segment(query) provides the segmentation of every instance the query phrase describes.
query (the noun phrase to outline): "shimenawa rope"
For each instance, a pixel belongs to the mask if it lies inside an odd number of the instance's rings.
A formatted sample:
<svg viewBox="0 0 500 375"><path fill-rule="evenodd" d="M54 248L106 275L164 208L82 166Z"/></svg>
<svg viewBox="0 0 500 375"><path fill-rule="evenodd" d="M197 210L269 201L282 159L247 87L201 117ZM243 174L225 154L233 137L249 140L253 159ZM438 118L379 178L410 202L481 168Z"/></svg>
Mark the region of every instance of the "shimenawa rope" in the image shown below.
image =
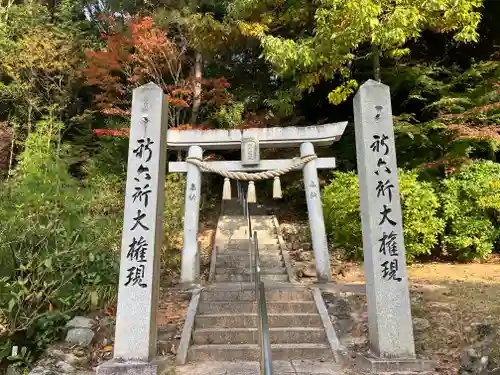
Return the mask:
<svg viewBox="0 0 500 375"><path fill-rule="evenodd" d="M197 157L187 157L185 162L195 165L203 171L215 173L227 178L235 180L250 181L257 181L269 179L281 176L291 171L301 169L304 165L313 160L317 159L317 155L313 154L309 155L306 155L299 158L294 158L293 160L300 159L288 167L280 169L266 171L253 173L241 172L233 172L211 166L210 164Z"/></svg>

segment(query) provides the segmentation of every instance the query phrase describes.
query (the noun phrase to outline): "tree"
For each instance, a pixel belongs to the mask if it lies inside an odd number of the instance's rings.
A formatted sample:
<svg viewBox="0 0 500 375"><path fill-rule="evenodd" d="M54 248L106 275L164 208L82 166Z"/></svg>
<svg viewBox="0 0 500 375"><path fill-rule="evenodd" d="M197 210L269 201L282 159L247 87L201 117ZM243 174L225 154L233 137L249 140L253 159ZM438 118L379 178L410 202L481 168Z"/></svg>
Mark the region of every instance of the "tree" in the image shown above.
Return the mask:
<svg viewBox="0 0 500 375"><path fill-rule="evenodd" d="M444 0L423 1L419 0L397 0L393 1L381 0L316 0L312 2L305 0L287 2L280 0L234 0L229 7L229 16L231 20L238 23L247 36L259 39L264 57L271 65L275 73L281 77L293 77L296 84L295 90L283 95L282 99L292 102L298 99L304 90L312 90L318 83L336 78L340 85L327 96L331 103L338 104L345 100L356 90L358 83L352 76L352 69L356 61L373 57L375 78L379 79L379 61L380 57L398 58L409 53L409 49L405 47L408 41L419 38L424 30L430 29L440 33L453 33L456 40L462 42L472 42L478 39L477 28L481 18L478 8L482 6L482 0L464 0L460 1Z"/></svg>
<svg viewBox="0 0 500 375"><path fill-rule="evenodd" d="M74 114L71 108L74 102L78 85L77 69L82 57L82 47L85 43L85 35L79 27L77 22L72 21L74 9L69 1L62 0L56 8L50 10L43 4L33 1L17 4L12 3L1 12L0 17L4 22L0 21L0 120L6 120L16 131L16 139L30 133L39 119L50 112L62 120L67 120Z"/></svg>
<svg viewBox="0 0 500 375"><path fill-rule="evenodd" d="M188 56L189 47L181 34L180 41L170 38L165 31L155 26L151 17L133 17L126 25L122 25L113 18L108 18L109 27L111 31L102 35L106 43L106 48L101 50L86 50L87 66L82 70L87 85L97 87L101 92L94 97L95 104L104 115L128 118L130 109L131 95L134 88L151 81L163 88L170 104L169 113L170 127L176 127L188 123L193 107L193 86L194 78L191 73ZM199 94L201 103L207 106L219 107L227 102L230 96L226 89L230 85L223 77L217 78L201 79L200 84L205 87L205 92Z"/></svg>
<svg viewBox="0 0 500 375"><path fill-rule="evenodd" d="M155 20L160 27L166 31L170 38L176 40L178 44L181 44L186 52L186 63L191 67L192 83L192 103L190 123L194 124L197 122L202 103L202 85L204 73L204 66L230 40L231 28L217 20L214 14L207 11L215 7L212 1L187 0L189 1L182 1L174 7L170 8L163 8L155 12Z"/></svg>

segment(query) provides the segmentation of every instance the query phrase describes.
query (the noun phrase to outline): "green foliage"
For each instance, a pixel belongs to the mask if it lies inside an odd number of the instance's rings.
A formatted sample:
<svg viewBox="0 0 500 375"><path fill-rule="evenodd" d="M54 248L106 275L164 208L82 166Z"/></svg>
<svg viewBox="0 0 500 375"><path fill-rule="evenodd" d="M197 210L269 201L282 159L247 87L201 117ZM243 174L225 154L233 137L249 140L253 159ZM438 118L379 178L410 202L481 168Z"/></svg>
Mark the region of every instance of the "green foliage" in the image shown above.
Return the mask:
<svg viewBox="0 0 500 375"><path fill-rule="evenodd" d="M314 2L299 1L289 2L284 6L281 1L235 0L229 6L229 16L239 21L243 32L250 37L260 39L264 57L271 65L275 73L281 77L293 76L299 89L309 89L321 82L331 80L336 72L341 74L341 87L330 93L329 98L332 103L339 103L347 98L357 83L352 77L348 65L354 61L378 54L395 58L408 54L409 50L405 45L408 41L419 38L425 29L439 30L441 32L452 32L456 41L465 42L477 41L478 37L477 29L481 16L478 10L482 5L482 0L470 0L455 2L444 0L433 1L407 0L399 2L390 2L383 0L359 0L355 1L333 0L321 0ZM374 45L374 52L364 56L361 52L366 45ZM302 27L302 31L288 34L281 32L285 27L295 31L295 27ZM300 18L295 19L286 15L300 14Z"/></svg>
<svg viewBox="0 0 500 375"><path fill-rule="evenodd" d="M404 168L427 167L444 167L441 174L444 178L446 169L455 168L471 158L480 158L496 160L495 153L500 149L500 137L498 133L498 120L500 116L500 91L498 87L500 80L500 63L495 59L472 64L468 69L461 69L455 66L448 68L434 64L412 63L407 65L403 64L386 71L387 82L391 87L391 92L395 99L393 103L405 112L395 118L395 129L398 147L398 160Z"/></svg>
<svg viewBox="0 0 500 375"><path fill-rule="evenodd" d="M477 258L483 258L492 252L496 243L500 240L500 164L489 161L478 161L464 167L443 182L443 191L442 196L444 217L448 226L445 238L446 252L461 260L469 260Z"/></svg>
<svg viewBox="0 0 500 375"><path fill-rule="evenodd" d="M232 129L236 128L243 123L243 115L245 108L245 103L237 102L227 105L222 105L220 109L216 112L215 112L214 116L220 128Z"/></svg>
<svg viewBox="0 0 500 375"><path fill-rule="evenodd" d="M443 221L436 215L439 207L439 201L431 185L417 180L417 172L399 170L400 185L406 253L409 262L419 255L429 254L437 244L439 236L443 230ZM335 172L332 181L324 190L323 195L325 222L329 235L334 246L343 250L348 257L362 260L362 237L359 204L359 192L357 176L352 172L347 173Z"/></svg>
<svg viewBox="0 0 500 375"><path fill-rule="evenodd" d="M437 248L440 255L459 260L470 260L484 258L500 245L500 164L489 161L476 161L463 167L442 182L433 184L419 181L417 171L400 171L400 186L406 251L409 262L419 255L429 254ZM343 249L349 257L362 259L362 249L361 224L359 217L359 195L357 178L354 173L335 172L333 180L325 189L323 194L326 225L334 246Z"/></svg>
<svg viewBox="0 0 500 375"><path fill-rule="evenodd" d="M172 269L177 270L180 266L180 254L179 250L182 246L181 237L183 230L184 206L185 188L185 176L180 174L168 174L165 184L165 197L164 220L164 241L162 249L162 266L163 270Z"/></svg>
<svg viewBox="0 0 500 375"><path fill-rule="evenodd" d="M342 249L349 258L359 259L363 259L362 246L362 239L359 204L360 200L357 176L352 172L347 173L337 172L333 172L332 181L324 188L322 196L325 223L332 245L336 248Z"/></svg>
<svg viewBox="0 0 500 375"><path fill-rule="evenodd" d="M116 256L121 230L121 224L117 217L108 213L121 204L121 192L100 177L88 179L86 186L68 174L69 150L58 142L62 125L50 118L37 123L37 130L29 136L17 170L13 178L3 183L0 193L0 219L3 223L0 232L0 320L3 330L0 335L3 344L10 347L15 344L26 348L24 358L34 358L47 343L59 337L61 327L68 315L102 307L114 303L115 298L118 267Z"/></svg>
<svg viewBox="0 0 500 375"><path fill-rule="evenodd" d="M73 19L76 4L70 0L62 0L54 9L50 9L40 1L31 0L20 3L12 3L0 11L0 120L8 119L11 125L16 127L16 138L22 139L32 130L35 123L44 115L49 113L56 114L60 118L68 118L73 115L71 107L78 84L77 68L80 63L82 48L88 43L83 36L83 31L80 27L81 22Z"/></svg>
<svg viewBox="0 0 500 375"><path fill-rule="evenodd" d="M408 98L401 103L404 110L410 105L421 104L423 115L440 115L461 114L469 111L480 110L483 120L478 123L495 123L499 117L499 111L498 106L492 105L500 101L500 94L498 88L498 84L500 80L500 61L493 59L474 63L467 70L461 70L456 67L446 68L436 64L413 63L409 64L399 64L393 68L387 69L384 81L391 86L391 91L397 95L403 95ZM461 120L461 116L452 116L451 121ZM468 115L467 121L473 119ZM489 107L481 108L489 104Z"/></svg>
<svg viewBox="0 0 500 375"><path fill-rule="evenodd" d="M407 257L410 260L419 255L429 255L438 242L439 236L443 233L444 227L444 221L438 217L438 211L440 204L438 197L430 182L423 182L418 180L418 171L400 171L400 192L403 215L405 242Z"/></svg>
<svg viewBox="0 0 500 375"><path fill-rule="evenodd" d="M69 165L74 159L74 150L60 144L60 135L63 125L49 117L37 124L36 131L32 132L28 138L17 169L11 179L3 183L0 192L0 290L0 354L0 361L7 359L20 364L29 364L48 343L60 338L65 321L72 315L95 309L104 308L115 303L117 286L118 266L123 219L124 169L128 139L108 139L100 144L99 152L83 167L86 177L80 182L68 173ZM173 256L182 228L184 178L172 174L166 181L165 188L166 194L164 227L165 239L163 250L164 267L177 267L179 260ZM18 345L24 354L14 358L7 358L13 345Z"/></svg>

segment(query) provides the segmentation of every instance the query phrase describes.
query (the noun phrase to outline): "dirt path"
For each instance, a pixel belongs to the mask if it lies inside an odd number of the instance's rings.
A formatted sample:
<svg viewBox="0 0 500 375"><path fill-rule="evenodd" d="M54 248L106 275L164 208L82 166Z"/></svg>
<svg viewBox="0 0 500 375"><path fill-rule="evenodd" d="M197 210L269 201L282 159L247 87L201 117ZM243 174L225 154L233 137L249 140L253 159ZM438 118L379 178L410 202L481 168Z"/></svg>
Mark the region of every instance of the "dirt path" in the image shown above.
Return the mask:
<svg viewBox="0 0 500 375"><path fill-rule="evenodd" d="M438 263L416 264L409 267L409 276L411 284L412 298L412 311L413 317L427 320L430 324L428 328L415 332L415 339L418 353L425 357L438 361L438 373L447 375L457 373L463 349L472 341L472 328L475 324L484 323L500 328L500 257L493 257L487 263L465 264ZM364 279L361 265L354 263L343 263L341 272L337 276L338 282L347 283L363 283Z"/></svg>

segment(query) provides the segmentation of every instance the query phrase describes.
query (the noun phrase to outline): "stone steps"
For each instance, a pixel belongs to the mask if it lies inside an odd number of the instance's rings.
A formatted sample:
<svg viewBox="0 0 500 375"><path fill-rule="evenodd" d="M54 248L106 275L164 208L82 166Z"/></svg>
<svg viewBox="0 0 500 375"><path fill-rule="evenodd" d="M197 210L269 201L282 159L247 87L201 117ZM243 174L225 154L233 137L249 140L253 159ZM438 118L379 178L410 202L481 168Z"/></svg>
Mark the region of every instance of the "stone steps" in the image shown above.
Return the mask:
<svg viewBox="0 0 500 375"><path fill-rule="evenodd" d="M255 294L253 290L227 290L213 289L211 290L205 290L201 292L200 299L201 301L220 302L227 301L225 302L246 301L255 301ZM283 289L266 288L266 297L267 303L276 302L286 302L291 301L295 302L300 301L312 301L311 292L305 288L281 288Z"/></svg>
<svg viewBox="0 0 500 375"><path fill-rule="evenodd" d="M215 275L215 282L201 291L197 311L192 324L191 342L187 355L187 361L218 361L235 362L260 360L260 350L258 344L258 318L254 282L250 282L252 269L249 248L247 222L241 218L228 217L219 221L218 230L223 238L218 240L219 247L216 254ZM256 230L259 242L261 278L265 283L265 293L267 304L269 330L273 361L314 360L333 362L333 355L328 344L323 324L310 289L290 284L273 218L262 216L252 219L252 230Z"/></svg>
<svg viewBox="0 0 500 375"><path fill-rule="evenodd" d="M244 243L240 243L234 244L230 243L225 245L224 248L219 249L219 252L221 252L248 251L249 247L249 245L248 240ZM280 252L281 250L279 246L279 244L275 243L269 244L263 243L259 243L259 254L260 252L271 251L275 251Z"/></svg>
<svg viewBox="0 0 500 375"><path fill-rule="evenodd" d="M255 375L260 375L260 363L256 361L251 362L241 361L236 362L218 361L201 361L203 362L192 363L182 366L177 367L176 371L177 375ZM291 361L273 361L273 374L278 375L345 375L346 373L339 364L328 362L320 362L312 360L295 360Z"/></svg>
<svg viewBox="0 0 500 375"><path fill-rule="evenodd" d="M220 262L237 261L243 261L247 262L247 266L250 266L250 255L249 251L236 251L232 252L225 251L217 253L216 268ZM275 260L282 260L283 258L281 252L275 251L264 251L259 253L259 260L262 262L267 262Z"/></svg>
<svg viewBox="0 0 500 375"><path fill-rule="evenodd" d="M188 351L188 361L228 361L232 362L243 361L260 361L260 350L257 344L246 344L232 345L224 344L222 345L195 345L190 347ZM312 359L317 360L332 361L332 354L327 344L308 344L303 343L299 344L272 344L271 347L273 361L285 360L289 361L294 360L305 360Z"/></svg>
<svg viewBox="0 0 500 375"><path fill-rule="evenodd" d="M215 268L216 272L220 272L218 270L227 268L234 269L249 269L250 265L249 264L249 257L248 255L247 260L234 258L230 257L220 259L219 257L217 260L217 264ZM261 269L284 268L285 266L284 260L281 258L274 259L265 259L260 261Z"/></svg>
<svg viewBox="0 0 500 375"><path fill-rule="evenodd" d="M257 226L252 226L252 233L257 233L257 237L260 239L261 236L266 237L272 237L276 236L277 232L277 229L273 227L269 228L261 226L255 227ZM248 230L246 226L246 225L233 229L231 238L234 238L234 236L243 235L248 235Z"/></svg>
<svg viewBox="0 0 500 375"><path fill-rule="evenodd" d="M255 328L204 328L195 330L193 337L193 342L197 345L220 344L258 344L258 330ZM315 343L327 340L323 327L280 327L278 328L270 328L269 332L271 344L277 343L278 344L309 343Z"/></svg>
<svg viewBox="0 0 500 375"><path fill-rule="evenodd" d="M236 249L238 250L228 251L228 250L217 252L217 262L221 258L220 260L223 261L229 257L235 259L246 261L250 266L250 252L246 249ZM259 251L259 259L262 261L276 259L282 259L283 257L281 252L276 250L268 250L264 251Z"/></svg>
<svg viewBox="0 0 500 375"><path fill-rule="evenodd" d="M252 280L250 275L238 274L234 275L230 274L215 274L215 282L243 282ZM288 275L283 273L279 274L261 274L261 280L266 281L284 281L282 282L288 281Z"/></svg>
<svg viewBox="0 0 500 375"><path fill-rule="evenodd" d="M245 267L223 268L216 268L216 274L224 274L226 273L232 275L249 275L253 272L252 271L249 266ZM274 274L286 274L286 269L283 265L283 267L267 268L261 268L261 275Z"/></svg>
<svg viewBox="0 0 500 375"><path fill-rule="evenodd" d="M195 329L202 328L252 328L257 327L258 318L258 314L231 314L219 313L211 315L209 314L199 315L195 317ZM268 323L270 328L287 327L322 327L322 323L318 313L300 313L302 314L290 313L288 314L285 313L281 314L268 314Z"/></svg>
<svg viewBox="0 0 500 375"><path fill-rule="evenodd" d="M221 265L233 262L245 262L244 268L247 268L251 266L250 261L250 254L241 252L242 253L232 253L234 254L226 253L217 255L217 260L216 269L231 268L240 268L238 267L224 267ZM283 260L281 253L277 252L268 252L261 255L259 258L261 266L262 268L263 263L267 263L278 262Z"/></svg>
<svg viewBox="0 0 500 375"><path fill-rule="evenodd" d="M235 314L255 314L257 311L257 305L255 302L246 301L242 302L234 302L230 303L226 302L201 302L198 307L198 314L216 314L220 313ZM316 305L311 301L276 302L267 302L267 309L269 314L278 314L292 311L299 314L304 313L316 313L317 311Z"/></svg>
<svg viewBox="0 0 500 375"><path fill-rule="evenodd" d="M276 237L278 235L275 233L262 233L257 236L259 244L265 245L268 244L278 244L278 241ZM231 241L237 241L239 246L241 240L241 242L245 241L249 239L248 233L244 232L238 232L234 233L234 231L231 236Z"/></svg>
<svg viewBox="0 0 500 375"><path fill-rule="evenodd" d="M263 246L273 245L277 245L279 244L278 239L266 238L258 238L259 248L259 250L263 248ZM248 235L242 235L238 236L235 236L231 238L231 240L236 241L240 241L242 242L246 240L248 243ZM237 245L233 245L236 246L243 246L239 244Z"/></svg>

